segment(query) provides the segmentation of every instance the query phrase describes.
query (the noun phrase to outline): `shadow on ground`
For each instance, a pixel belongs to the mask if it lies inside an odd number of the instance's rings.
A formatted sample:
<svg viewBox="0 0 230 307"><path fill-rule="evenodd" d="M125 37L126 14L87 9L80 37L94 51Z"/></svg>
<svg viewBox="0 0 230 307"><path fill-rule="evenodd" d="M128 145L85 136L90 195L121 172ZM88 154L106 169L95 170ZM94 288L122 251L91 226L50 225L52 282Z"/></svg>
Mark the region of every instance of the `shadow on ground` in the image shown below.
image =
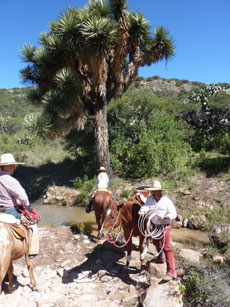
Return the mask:
<svg viewBox="0 0 230 307"><path fill-rule="evenodd" d="M118 249L106 241L102 244L98 244L91 253L86 254L87 260L81 264L69 270L68 271L67 277L63 277L62 282L65 283L70 283L74 281L81 283L86 283L93 282L97 281L102 283L110 281L114 281L117 279L123 281L125 284L146 288L150 285L143 282L142 286L141 284L129 276L135 274L139 275L143 270L136 268L138 267L130 266L127 268L121 259L125 256L125 248Z"/></svg>

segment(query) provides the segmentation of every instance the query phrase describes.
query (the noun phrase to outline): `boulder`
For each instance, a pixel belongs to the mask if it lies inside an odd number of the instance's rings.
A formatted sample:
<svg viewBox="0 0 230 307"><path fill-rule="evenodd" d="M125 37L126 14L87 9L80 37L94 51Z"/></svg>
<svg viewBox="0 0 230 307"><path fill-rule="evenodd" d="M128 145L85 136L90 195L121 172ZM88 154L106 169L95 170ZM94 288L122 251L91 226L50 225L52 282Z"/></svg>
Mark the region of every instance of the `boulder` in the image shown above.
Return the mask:
<svg viewBox="0 0 230 307"><path fill-rule="evenodd" d="M190 262L197 263L201 262L200 261L200 257L201 259L202 255L200 252L192 250L193 249L181 249L181 250L179 255Z"/></svg>
<svg viewBox="0 0 230 307"><path fill-rule="evenodd" d="M183 305L181 289L181 287L183 287L179 281L171 281L169 282L160 284L156 282L151 285L144 294L142 294L141 298L140 298L143 305L143 307L151 307L155 306L160 307L182 307Z"/></svg>

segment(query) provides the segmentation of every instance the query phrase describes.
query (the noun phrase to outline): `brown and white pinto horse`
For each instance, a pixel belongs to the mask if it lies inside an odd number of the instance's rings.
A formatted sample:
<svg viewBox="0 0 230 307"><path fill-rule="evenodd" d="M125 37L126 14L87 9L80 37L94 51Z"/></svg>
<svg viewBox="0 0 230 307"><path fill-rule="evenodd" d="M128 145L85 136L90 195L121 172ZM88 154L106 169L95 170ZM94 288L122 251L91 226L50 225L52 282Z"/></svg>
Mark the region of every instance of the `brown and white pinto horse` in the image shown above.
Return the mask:
<svg viewBox="0 0 230 307"><path fill-rule="evenodd" d="M19 239L15 237L12 233L10 229L10 225L4 222L0 222L0 295L2 290L2 283L7 273L9 280L8 290L10 294L13 290L13 266L12 261L21 258L24 254L26 261L27 267L29 272L30 280L33 290L36 290L36 284L34 276L33 271L32 259L29 259L28 255L28 251L29 247L26 239Z"/></svg>
<svg viewBox="0 0 230 307"><path fill-rule="evenodd" d="M98 237L101 235L99 234L101 226L105 218L106 214L107 211L112 201L112 194L108 191L104 190L100 190L98 189L93 199L93 207L95 212L96 222L98 226Z"/></svg>
<svg viewBox="0 0 230 307"><path fill-rule="evenodd" d="M139 217L138 212L143 204L143 203L139 196L141 195L134 194L129 201L121 202L112 202L110 208L108 209L106 217L99 233L103 236L107 236L116 228L122 225L123 230L125 239L127 243L127 258L126 263L127 267L130 264L132 248L132 236L139 236L139 246L141 266L145 265L144 264L144 258L145 254L144 241L145 237L141 233L138 228L138 219ZM147 197L149 195L147 191L144 192Z"/></svg>

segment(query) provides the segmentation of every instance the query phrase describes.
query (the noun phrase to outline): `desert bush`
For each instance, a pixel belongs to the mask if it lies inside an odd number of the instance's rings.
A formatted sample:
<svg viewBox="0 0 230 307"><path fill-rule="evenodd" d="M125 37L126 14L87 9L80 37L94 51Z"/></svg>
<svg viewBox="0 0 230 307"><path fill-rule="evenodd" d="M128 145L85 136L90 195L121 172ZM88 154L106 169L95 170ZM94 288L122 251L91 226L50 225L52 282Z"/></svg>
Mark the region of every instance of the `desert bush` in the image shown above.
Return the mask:
<svg viewBox="0 0 230 307"><path fill-rule="evenodd" d="M184 296L183 298L185 307L195 307L199 306L210 307L228 307L230 304L229 288L230 284L230 275L229 268L225 265L219 266L209 266L205 264L197 264L197 266L192 265L189 269L189 274L185 284Z"/></svg>

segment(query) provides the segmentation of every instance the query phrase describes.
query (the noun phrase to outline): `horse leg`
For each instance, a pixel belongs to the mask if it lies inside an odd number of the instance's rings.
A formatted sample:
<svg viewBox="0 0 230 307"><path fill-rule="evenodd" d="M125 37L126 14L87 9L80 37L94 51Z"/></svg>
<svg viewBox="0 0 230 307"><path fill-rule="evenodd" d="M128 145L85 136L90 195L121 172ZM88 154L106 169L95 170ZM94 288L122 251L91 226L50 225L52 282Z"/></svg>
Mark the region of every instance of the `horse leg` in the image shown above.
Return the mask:
<svg viewBox="0 0 230 307"><path fill-rule="evenodd" d="M32 259L29 258L28 255L25 256L26 260L27 268L29 273L30 281L33 290L37 290L36 287L36 282L34 276L33 270L33 266Z"/></svg>
<svg viewBox="0 0 230 307"><path fill-rule="evenodd" d="M144 236L140 235L139 238L139 246L140 256L141 268L144 268L144 258L146 254L147 250L147 247L145 250L144 242L144 238L145 240Z"/></svg>
<svg viewBox="0 0 230 307"><path fill-rule="evenodd" d="M13 266L12 261L11 261L7 272L9 281L8 289L9 293L12 293L13 291Z"/></svg>
<svg viewBox="0 0 230 307"><path fill-rule="evenodd" d="M132 237L131 237L127 245L127 251L126 264L127 268L130 264L131 259L132 243ZM125 233L124 235L125 237L126 242L129 238L129 233Z"/></svg>
<svg viewBox="0 0 230 307"><path fill-rule="evenodd" d="M8 271L10 264L10 255L6 255L7 257L6 259L2 259L2 261L0 263L0 295L2 291L2 284L5 277L8 272ZM4 252L2 249L0 250Z"/></svg>
<svg viewBox="0 0 230 307"><path fill-rule="evenodd" d="M100 220L101 222L101 216L100 212L96 211L95 210L96 222L98 226L98 233L97 238L100 238L100 234L101 224Z"/></svg>

